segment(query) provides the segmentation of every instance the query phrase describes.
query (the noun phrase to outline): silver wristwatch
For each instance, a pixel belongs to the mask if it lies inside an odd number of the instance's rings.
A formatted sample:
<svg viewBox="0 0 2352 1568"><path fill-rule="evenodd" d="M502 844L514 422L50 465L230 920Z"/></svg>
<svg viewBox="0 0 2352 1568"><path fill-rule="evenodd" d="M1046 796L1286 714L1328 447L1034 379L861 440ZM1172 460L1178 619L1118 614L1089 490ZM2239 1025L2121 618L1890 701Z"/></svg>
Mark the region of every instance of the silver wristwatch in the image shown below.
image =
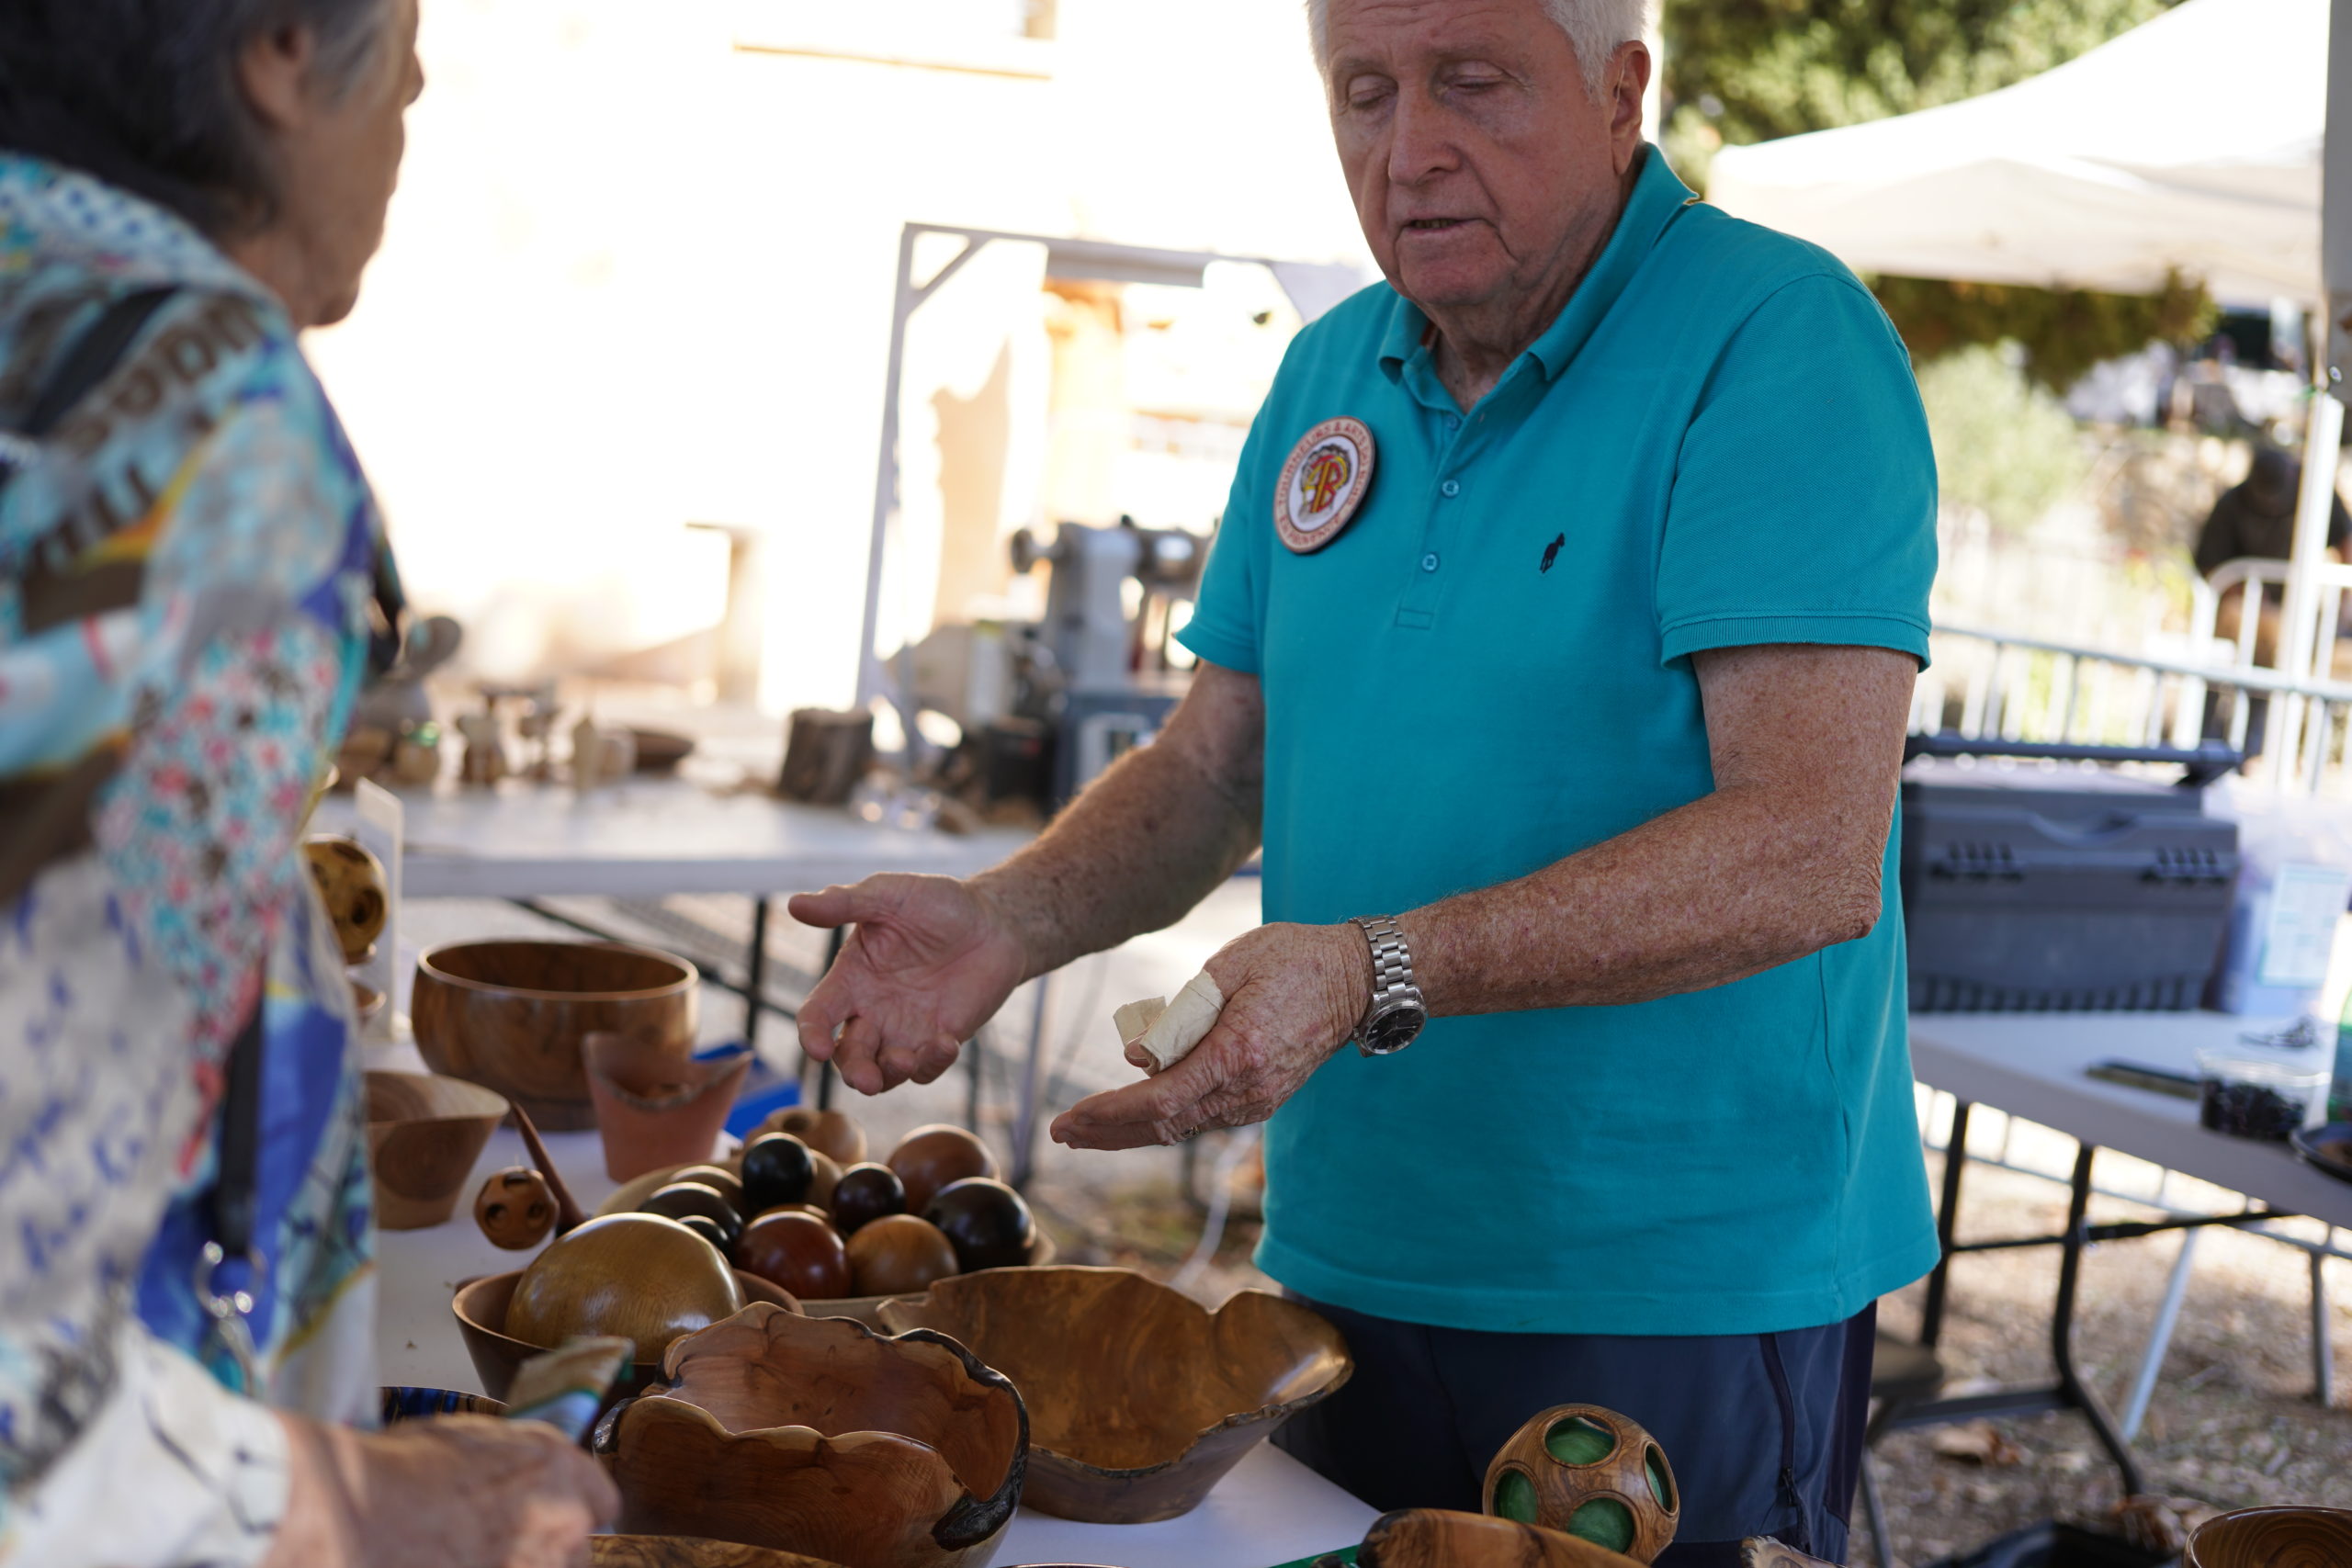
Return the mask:
<svg viewBox="0 0 2352 1568"><path fill-rule="evenodd" d="M1368 1056L1385 1055L1402 1050L1415 1039L1428 1020L1424 999L1415 982L1408 943L1394 917L1356 918L1353 922L1363 929L1369 943L1374 974L1371 1003L1352 1036L1362 1055Z"/></svg>

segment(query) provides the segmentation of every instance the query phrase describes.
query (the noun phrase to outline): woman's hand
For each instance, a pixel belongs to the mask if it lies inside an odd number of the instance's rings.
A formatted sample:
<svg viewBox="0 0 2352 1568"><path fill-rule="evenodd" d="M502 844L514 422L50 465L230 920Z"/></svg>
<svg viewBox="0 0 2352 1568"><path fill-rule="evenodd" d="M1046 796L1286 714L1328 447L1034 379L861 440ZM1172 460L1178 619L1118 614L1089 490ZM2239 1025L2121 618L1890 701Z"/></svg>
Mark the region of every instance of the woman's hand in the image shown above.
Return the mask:
<svg viewBox="0 0 2352 1568"><path fill-rule="evenodd" d="M617 1517L618 1495L598 1464L548 1427L479 1416L452 1416L408 1424L376 1436L281 1415L290 1438L288 1507L263 1568L586 1568L589 1534Z"/></svg>
<svg viewBox="0 0 2352 1568"><path fill-rule="evenodd" d="M798 1012L798 1040L811 1059L832 1062L844 1083L871 1096L907 1081L931 1083L954 1065L961 1047L1001 1006L1025 976L1024 950L1010 921L973 884L942 876L883 874L791 899L787 909L797 921L820 928L853 927L837 958Z"/></svg>

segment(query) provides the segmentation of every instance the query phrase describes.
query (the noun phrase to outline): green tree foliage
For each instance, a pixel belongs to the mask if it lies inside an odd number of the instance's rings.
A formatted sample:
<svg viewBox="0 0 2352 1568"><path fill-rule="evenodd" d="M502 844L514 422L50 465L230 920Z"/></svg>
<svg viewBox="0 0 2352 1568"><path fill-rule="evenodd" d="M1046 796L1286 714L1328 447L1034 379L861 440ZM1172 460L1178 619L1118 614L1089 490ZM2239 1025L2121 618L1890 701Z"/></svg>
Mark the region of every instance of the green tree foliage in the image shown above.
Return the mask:
<svg viewBox="0 0 2352 1568"><path fill-rule="evenodd" d="M1921 366L1918 379L1935 452L1940 493L1947 502L1981 509L2005 531L2023 532L2078 486L2088 470L2080 438L2073 421L2053 395L2017 374L2014 349L1970 344Z"/></svg>
<svg viewBox="0 0 2352 1568"><path fill-rule="evenodd" d="M1974 96L2031 77L2153 18L2176 0L1665 0L1662 21L1668 112L1664 144L1679 173L1700 184L1712 149L1857 123ZM2061 390L2099 360L2137 350L2153 339L2189 340L2211 332L2214 307L2199 282L2175 278L2159 296L2138 297L1918 278L1879 277L1872 286L1917 360L1923 363L1969 345L2019 344L2033 379Z"/></svg>

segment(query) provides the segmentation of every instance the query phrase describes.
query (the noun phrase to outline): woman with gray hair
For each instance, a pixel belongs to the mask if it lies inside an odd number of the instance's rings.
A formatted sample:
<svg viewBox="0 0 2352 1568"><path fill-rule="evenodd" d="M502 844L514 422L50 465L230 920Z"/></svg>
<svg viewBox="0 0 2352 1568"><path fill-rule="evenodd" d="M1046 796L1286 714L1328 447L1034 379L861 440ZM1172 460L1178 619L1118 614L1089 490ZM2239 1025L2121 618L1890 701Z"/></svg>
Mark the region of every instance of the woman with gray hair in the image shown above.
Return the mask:
<svg viewBox="0 0 2352 1568"><path fill-rule="evenodd" d="M586 1534L616 1504L595 1465L546 1427L461 1416L372 1435L374 1284L363 1092L342 956L301 869L297 837L361 678L396 638L400 595L373 498L297 336L347 314L379 240L416 93L416 0L12 0L0 9L0 1565L545 1568L587 1561Z"/></svg>

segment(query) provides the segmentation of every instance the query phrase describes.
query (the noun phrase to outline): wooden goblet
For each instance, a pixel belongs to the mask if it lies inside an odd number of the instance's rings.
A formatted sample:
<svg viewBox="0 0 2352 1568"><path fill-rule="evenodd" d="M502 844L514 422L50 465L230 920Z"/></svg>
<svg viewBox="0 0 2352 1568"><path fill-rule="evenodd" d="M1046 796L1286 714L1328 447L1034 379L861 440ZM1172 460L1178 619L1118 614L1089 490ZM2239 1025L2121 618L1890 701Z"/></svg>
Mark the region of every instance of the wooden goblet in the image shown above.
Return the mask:
<svg viewBox="0 0 2352 1568"><path fill-rule="evenodd" d="M1642 1427L1620 1414L1590 1404L1566 1404L1546 1409L1531 1418L1498 1450L1485 1477L1484 1507L1487 1514L1573 1535L1646 1564L1672 1541L1679 1518L1679 1491L1662 1449Z"/></svg>

